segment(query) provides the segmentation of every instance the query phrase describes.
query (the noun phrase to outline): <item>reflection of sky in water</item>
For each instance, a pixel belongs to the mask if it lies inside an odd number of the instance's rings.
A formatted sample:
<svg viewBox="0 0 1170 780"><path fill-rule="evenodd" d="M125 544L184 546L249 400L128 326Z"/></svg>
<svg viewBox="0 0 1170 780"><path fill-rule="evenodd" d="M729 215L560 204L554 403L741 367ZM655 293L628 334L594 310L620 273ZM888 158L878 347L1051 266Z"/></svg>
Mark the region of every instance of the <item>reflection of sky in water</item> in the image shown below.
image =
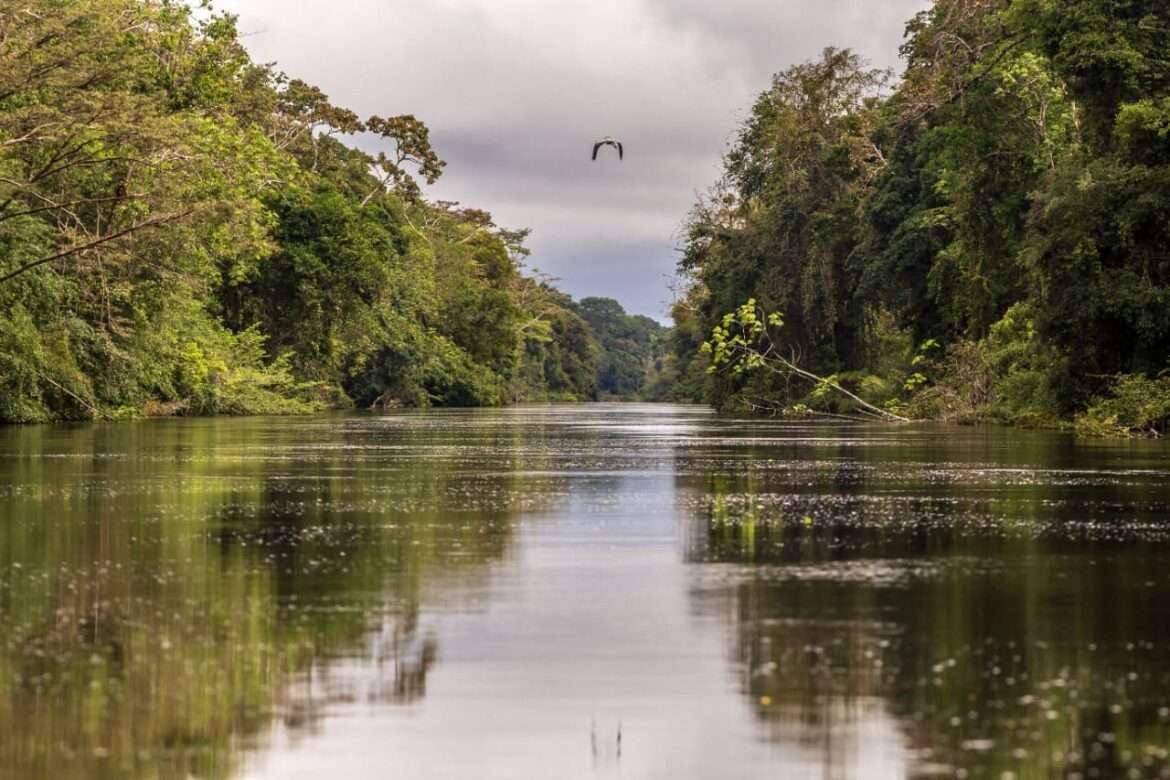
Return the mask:
<svg viewBox="0 0 1170 780"><path fill-rule="evenodd" d="M1170 448L1156 443L1080 443L1065 434L717 418L703 408L635 404L346 415L299 420L184 420L142 424L25 428L0 431L0 724L0 778L177 777L760 777L1051 776L1055 774L1156 777L1170 769L1170 628L1169 569Z"/></svg>
<svg viewBox="0 0 1170 780"><path fill-rule="evenodd" d="M334 707L312 741L279 729L269 752L252 763L247 778L311 778L338 772L347 777L367 776L374 762L391 777L744 777L805 776L826 760L823 747L796 739L771 743L727 674L726 627L719 612L694 614L689 595L692 573L679 558L676 519L669 503L652 501L673 491L670 472L583 482L554 513L530 517L516 543L520 559L495 568L479 612L434 613L428 627L440 639L440 659L427 683L426 696L405 708L372 707L366 700ZM843 767L866 765L875 777L902 777L905 765L896 723L876 700L840 711L831 760ZM361 681L379 674L367 664L347 662L331 672ZM616 754L616 731L620 722L623 736L620 762Z"/></svg>

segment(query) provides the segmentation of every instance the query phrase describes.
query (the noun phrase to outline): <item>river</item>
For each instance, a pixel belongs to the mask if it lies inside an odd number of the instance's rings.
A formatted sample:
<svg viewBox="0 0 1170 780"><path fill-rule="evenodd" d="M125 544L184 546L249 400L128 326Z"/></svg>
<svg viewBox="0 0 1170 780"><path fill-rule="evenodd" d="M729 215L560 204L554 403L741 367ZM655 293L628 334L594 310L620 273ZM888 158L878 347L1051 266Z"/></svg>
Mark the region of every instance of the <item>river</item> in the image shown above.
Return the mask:
<svg viewBox="0 0 1170 780"><path fill-rule="evenodd" d="M292 418L204 419L0 428L0 778L639 778L1170 777L1170 447L1162 443L1083 441L1066 434L992 429L801 423L719 417L699 406L601 404Z"/></svg>

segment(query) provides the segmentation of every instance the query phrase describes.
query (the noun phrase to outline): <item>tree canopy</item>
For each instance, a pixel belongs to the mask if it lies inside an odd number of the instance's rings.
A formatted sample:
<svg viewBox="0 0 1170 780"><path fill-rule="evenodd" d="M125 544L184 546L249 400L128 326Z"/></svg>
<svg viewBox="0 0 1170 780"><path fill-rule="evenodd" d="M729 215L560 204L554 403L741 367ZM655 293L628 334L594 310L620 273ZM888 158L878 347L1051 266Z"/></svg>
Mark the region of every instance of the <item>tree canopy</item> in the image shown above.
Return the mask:
<svg viewBox="0 0 1170 780"><path fill-rule="evenodd" d="M598 379L598 389L604 396L639 397L649 394L661 370L665 349L666 328L647 316L627 314L619 302L611 298L587 297L579 301L578 310L597 336L603 354Z"/></svg>
<svg viewBox="0 0 1170 780"><path fill-rule="evenodd" d="M425 123L410 114L364 117L333 103L319 88L250 59L240 42L233 16L165 0L0 0L0 421L197 413L284 413L338 405L492 404L524 399L590 399L596 397L604 350L572 300L524 270L526 231L504 230L485 211L426 199L422 188L445 171ZM360 151L350 141L361 134L377 152Z"/></svg>
<svg viewBox="0 0 1170 780"><path fill-rule="evenodd" d="M725 155L723 177L691 212L680 269L688 289L675 308L674 369L690 392L722 406L837 413L856 407L846 394L823 393L824 384L795 380L790 372L731 371L712 363L714 328L750 299L784 324L769 340L785 359L888 410L930 415L1040 422L1063 420L1100 406L1138 378L1154 380L1170 367L1170 8L1158 0L939 0L907 25L905 72L896 84L849 52L828 48L819 60L783 70L761 95Z"/></svg>

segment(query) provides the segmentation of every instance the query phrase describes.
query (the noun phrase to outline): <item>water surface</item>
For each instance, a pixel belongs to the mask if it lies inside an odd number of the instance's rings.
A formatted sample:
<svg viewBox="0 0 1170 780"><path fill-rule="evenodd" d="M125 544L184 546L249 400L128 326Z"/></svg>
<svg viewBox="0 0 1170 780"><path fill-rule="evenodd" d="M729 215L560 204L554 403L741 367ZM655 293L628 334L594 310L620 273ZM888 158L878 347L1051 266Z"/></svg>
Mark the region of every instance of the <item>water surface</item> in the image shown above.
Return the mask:
<svg viewBox="0 0 1170 780"><path fill-rule="evenodd" d="M1062 434L950 428L804 424L718 418L700 407L594 405L280 419L222 419L0 429L0 778L635 778L1170 777L1170 447L1155 443L1083 442Z"/></svg>

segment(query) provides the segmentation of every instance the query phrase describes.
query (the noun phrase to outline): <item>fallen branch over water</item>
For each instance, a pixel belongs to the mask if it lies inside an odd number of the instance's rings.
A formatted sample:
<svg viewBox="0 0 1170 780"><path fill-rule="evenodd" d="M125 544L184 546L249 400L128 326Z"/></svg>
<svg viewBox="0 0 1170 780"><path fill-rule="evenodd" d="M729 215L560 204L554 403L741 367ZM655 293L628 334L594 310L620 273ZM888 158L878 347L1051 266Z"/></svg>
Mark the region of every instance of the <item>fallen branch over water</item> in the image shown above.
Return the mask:
<svg viewBox="0 0 1170 780"><path fill-rule="evenodd" d="M910 423L911 419L872 404L840 385L835 379L822 377L798 365L796 355L786 358L772 336L771 329L783 327L782 317L777 313L768 314L759 309L755 300L751 299L735 311L724 316L722 324L713 328L711 340L703 344L703 351L711 355L711 373L726 369L737 375L762 368L787 378L796 377L813 383L816 387L814 394L832 391L847 397L859 406L858 412L886 422Z"/></svg>

